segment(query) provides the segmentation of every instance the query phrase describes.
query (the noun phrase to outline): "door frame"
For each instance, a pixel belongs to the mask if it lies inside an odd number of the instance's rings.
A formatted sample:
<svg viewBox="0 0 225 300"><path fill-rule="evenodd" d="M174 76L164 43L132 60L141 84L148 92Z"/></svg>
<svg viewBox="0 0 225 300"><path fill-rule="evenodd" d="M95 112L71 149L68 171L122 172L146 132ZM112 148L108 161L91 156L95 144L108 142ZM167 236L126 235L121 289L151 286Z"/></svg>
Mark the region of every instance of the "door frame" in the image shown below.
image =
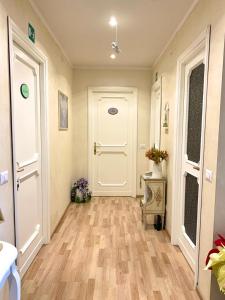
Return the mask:
<svg viewBox="0 0 225 300"><path fill-rule="evenodd" d="M195 287L198 283L199 271L199 255L200 239L201 219L202 197L202 191L204 168L204 156L205 134L205 128L207 105L207 94L208 74L209 62L210 40L210 33L211 29L209 25L206 30L200 34L200 35L186 51L178 58L177 65L177 85L175 108L174 137L174 151L173 164L172 177L177 179L173 180L172 189L172 219L171 238L171 242L174 246L179 244L179 227L182 216L182 204L180 200L182 185L182 163L183 141L183 125L184 103L181 99L184 100L184 89L185 85L184 83L185 67L191 60L194 57L199 53L203 51L205 52L205 67L204 90L203 102L202 119L202 130L201 153L200 169L201 169L199 181L199 194L200 192L198 207L198 213L197 238L196 244L197 252L197 257L195 271Z"/></svg>
<svg viewBox="0 0 225 300"><path fill-rule="evenodd" d="M92 113L94 104L93 93L131 93L134 97L133 110L134 108L134 127L133 134L132 157L133 162L132 167L133 172L132 179L132 197L136 197L137 179L137 123L138 119L137 114L138 114L137 103L137 88L131 87L89 87L88 90L88 179L91 190L93 186L92 178L93 170L93 146L94 142L93 133L93 128L91 120L92 120Z"/></svg>
<svg viewBox="0 0 225 300"><path fill-rule="evenodd" d="M15 244L17 244L16 237L16 211L17 213L16 202L17 193L16 174L15 143L14 116L13 86L13 61L14 51L13 47L15 43L25 52L40 64L40 100L41 108L40 112L41 130L41 151L42 187L42 198L43 206L42 204L43 236L43 243L46 244L50 241L50 200L49 196L50 186L49 188L50 181L49 160L50 162L49 147L49 133L48 100L48 87L47 83L48 75L48 59L28 38L12 20L9 16L8 19L8 34L9 56L10 82L10 95L11 117L12 146L13 184L14 206ZM31 261L38 251L37 247L27 261Z"/></svg>

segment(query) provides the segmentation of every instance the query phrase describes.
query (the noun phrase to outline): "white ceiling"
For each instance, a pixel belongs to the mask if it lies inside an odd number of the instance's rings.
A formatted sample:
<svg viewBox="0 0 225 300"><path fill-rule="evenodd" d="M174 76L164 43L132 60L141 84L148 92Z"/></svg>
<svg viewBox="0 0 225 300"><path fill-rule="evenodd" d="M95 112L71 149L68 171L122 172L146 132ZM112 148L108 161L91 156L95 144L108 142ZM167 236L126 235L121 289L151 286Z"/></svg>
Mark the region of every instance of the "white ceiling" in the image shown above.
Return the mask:
<svg viewBox="0 0 225 300"><path fill-rule="evenodd" d="M157 58L163 50L181 22L192 8L196 0L31 0L42 16L56 39L73 66L86 67L123 67L140 68L151 67ZM114 31L108 24L109 18L113 15L117 18L119 25L118 29L120 46L123 51L116 60L111 60L109 56L111 52L111 42L113 41Z"/></svg>

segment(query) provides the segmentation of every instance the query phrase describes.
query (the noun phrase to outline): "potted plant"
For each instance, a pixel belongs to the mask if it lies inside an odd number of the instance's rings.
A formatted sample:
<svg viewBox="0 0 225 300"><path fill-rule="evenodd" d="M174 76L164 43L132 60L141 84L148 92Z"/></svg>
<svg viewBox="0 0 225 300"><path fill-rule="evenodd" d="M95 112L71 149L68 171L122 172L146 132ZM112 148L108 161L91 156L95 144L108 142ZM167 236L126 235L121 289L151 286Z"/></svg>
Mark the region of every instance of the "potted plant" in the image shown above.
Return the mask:
<svg viewBox="0 0 225 300"><path fill-rule="evenodd" d="M162 164L161 164L163 160L167 160L168 159L168 155L167 151L163 151L155 148L152 148L148 150L145 155L148 159L153 161L152 177L155 178L162 178Z"/></svg>
<svg viewBox="0 0 225 300"><path fill-rule="evenodd" d="M88 180L84 178L81 178L75 182L72 188L71 193L71 201L74 202L79 203L83 203L88 202L91 198L91 191L89 191L88 184Z"/></svg>

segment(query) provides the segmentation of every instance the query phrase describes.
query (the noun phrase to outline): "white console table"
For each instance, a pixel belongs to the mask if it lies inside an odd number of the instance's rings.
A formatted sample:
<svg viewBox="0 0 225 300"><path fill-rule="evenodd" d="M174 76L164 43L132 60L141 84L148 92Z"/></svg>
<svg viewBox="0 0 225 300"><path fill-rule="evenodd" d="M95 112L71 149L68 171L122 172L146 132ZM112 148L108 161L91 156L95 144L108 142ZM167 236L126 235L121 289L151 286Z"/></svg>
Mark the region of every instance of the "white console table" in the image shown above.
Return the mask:
<svg viewBox="0 0 225 300"><path fill-rule="evenodd" d="M16 248L12 245L8 243L4 242L0 242L3 246L0 252L0 289L3 287L7 280L8 280L9 284L9 299L12 300L20 300L21 290L21 283L19 274L18 274L15 262L18 253Z"/></svg>
<svg viewBox="0 0 225 300"><path fill-rule="evenodd" d="M158 179L143 175L141 179L142 180L143 180L145 185L144 188L144 198L141 199L140 204L142 211L142 223L143 221L146 229L147 226L147 215L160 215L162 219L162 228L164 228L164 222L166 203L166 178L162 178Z"/></svg>

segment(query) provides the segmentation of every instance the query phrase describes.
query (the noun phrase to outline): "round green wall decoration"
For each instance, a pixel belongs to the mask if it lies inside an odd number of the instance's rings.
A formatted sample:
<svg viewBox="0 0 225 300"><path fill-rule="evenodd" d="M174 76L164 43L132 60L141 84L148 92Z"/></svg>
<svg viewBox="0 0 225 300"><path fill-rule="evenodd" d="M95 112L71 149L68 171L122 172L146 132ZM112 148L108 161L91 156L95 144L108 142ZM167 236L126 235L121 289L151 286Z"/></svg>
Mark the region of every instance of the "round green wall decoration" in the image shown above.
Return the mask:
<svg viewBox="0 0 225 300"><path fill-rule="evenodd" d="M27 99L29 96L29 88L27 84L23 83L24 84L21 84L20 90L21 94L23 97L23 98Z"/></svg>

